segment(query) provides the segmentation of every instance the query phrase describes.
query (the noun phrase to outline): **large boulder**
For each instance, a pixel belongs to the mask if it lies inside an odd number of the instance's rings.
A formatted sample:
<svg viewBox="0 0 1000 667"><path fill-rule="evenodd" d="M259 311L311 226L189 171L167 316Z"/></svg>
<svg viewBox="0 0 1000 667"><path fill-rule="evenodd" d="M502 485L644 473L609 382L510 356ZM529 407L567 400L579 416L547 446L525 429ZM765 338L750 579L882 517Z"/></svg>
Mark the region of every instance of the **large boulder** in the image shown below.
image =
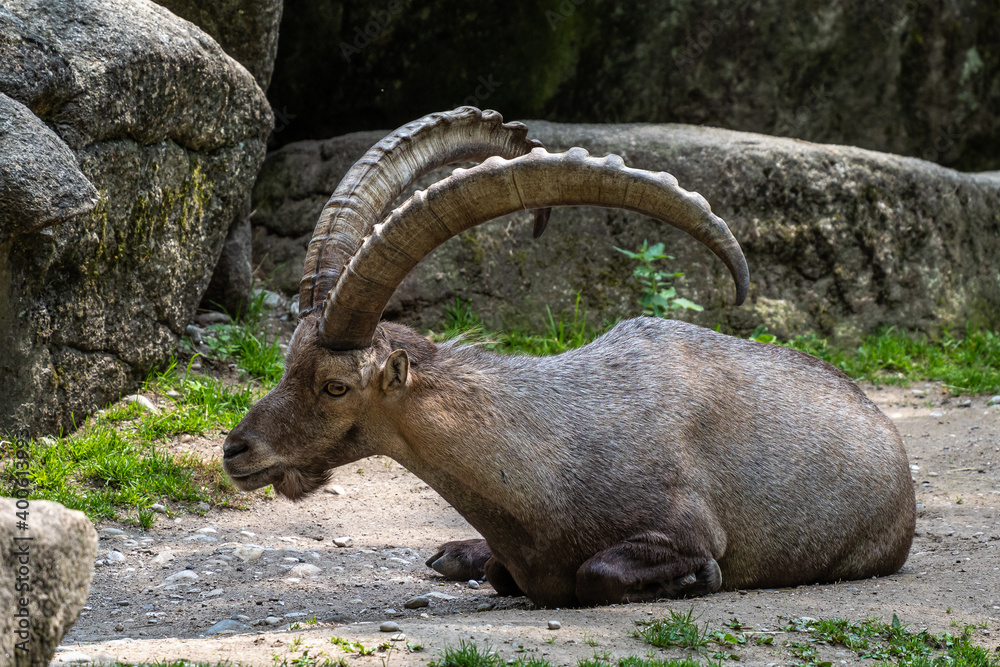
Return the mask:
<svg viewBox="0 0 1000 667"><path fill-rule="evenodd" d="M705 306L704 313L682 315L702 324L747 333L762 325L781 337L813 331L848 339L883 325L930 332L946 325L959 330L968 322L994 327L1000 323L1000 180L995 175L960 173L923 160L852 148L686 125L578 125L528 121L529 133L554 151L580 145L596 155L619 153L630 166L671 172L686 189L700 192L729 224L744 250L750 267L750 295L744 307L732 309L733 283L725 268L709 251L680 232L642 216L611 209L556 208L544 237L532 242L527 212L489 223L448 242L424 260L399 288L385 315L430 328L441 322L446 309L466 300L494 326L544 328L549 307L554 314L572 315L577 293L592 324L638 314L639 285L631 276L634 264L613 248L635 249L645 240L666 242L668 253L677 257L668 267L687 273L678 286L683 295ZM365 132L318 142L295 142L269 155L255 189L255 255L280 289L295 294L308 238L321 208L345 170L385 133ZM420 188L448 173L442 170L423 179Z"/></svg>
<svg viewBox="0 0 1000 667"><path fill-rule="evenodd" d="M22 202L16 210L4 211L0 232L0 429L36 433L70 429L88 414L133 387L155 363L166 359L205 291L231 222L245 202L262 159L273 118L265 97L248 72L194 25L146 0L10 0L0 14L0 90L16 102L0 102L0 127L32 128L38 152L26 160L23 136L0 130L0 163L18 165L0 172L0 193L17 192ZM64 193L31 191L26 184L33 178L42 186L65 175Z"/></svg>
<svg viewBox="0 0 1000 667"><path fill-rule="evenodd" d="M421 114L466 103L500 109L505 115L569 122L668 122L698 124L861 147L919 157L964 170L1000 169L1000 13L997 2L896 0L892 2L810 2L698 0L536 0L514 3L470 3L465 0L343 0L339 2L286 1L280 50L269 95L275 107L295 116L277 139L286 142L400 125Z"/></svg>
<svg viewBox="0 0 1000 667"><path fill-rule="evenodd" d="M82 512L69 510L59 503L48 501L20 501L10 498L0 498L0 627L0 664L11 667L36 667L48 665L59 643L78 618L90 591L98 540L94 527Z"/></svg>
<svg viewBox="0 0 1000 667"><path fill-rule="evenodd" d="M207 3L197 0L155 0L179 16L190 21L214 38L227 53L243 65L253 76L262 90L266 90L271 78L278 42L278 33L282 10L282 0L230 0ZM220 307L232 313L243 312L251 296L252 285L250 204L248 197L244 206L238 210L232 222L209 285L203 297L203 304L210 307Z"/></svg>

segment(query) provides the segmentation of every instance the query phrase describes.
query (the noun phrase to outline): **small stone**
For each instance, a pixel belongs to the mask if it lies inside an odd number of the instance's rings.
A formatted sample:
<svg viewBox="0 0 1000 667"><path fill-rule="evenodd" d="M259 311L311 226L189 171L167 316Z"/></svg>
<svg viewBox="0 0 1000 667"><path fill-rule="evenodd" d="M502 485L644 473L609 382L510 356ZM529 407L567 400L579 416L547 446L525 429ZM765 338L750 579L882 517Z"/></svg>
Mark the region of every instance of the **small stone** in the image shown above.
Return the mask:
<svg viewBox="0 0 1000 667"><path fill-rule="evenodd" d="M124 624L120 623L119 623L115 625L115 630L119 632L124 632L125 628Z"/></svg>
<svg viewBox="0 0 1000 667"><path fill-rule="evenodd" d="M176 399L181 397L181 393L174 389L169 389L165 394L167 397Z"/></svg>
<svg viewBox="0 0 1000 667"><path fill-rule="evenodd" d="M442 600L455 600L456 596L449 595L449 594L442 593L434 591L423 594L427 597Z"/></svg>
<svg viewBox="0 0 1000 667"><path fill-rule="evenodd" d="M324 487L324 491L329 494L334 495L346 495L344 488L338 485L332 484Z"/></svg>
<svg viewBox="0 0 1000 667"><path fill-rule="evenodd" d="M197 534L195 535L189 536L184 540L186 541L211 542L218 542L217 538L212 537L208 535Z"/></svg>
<svg viewBox="0 0 1000 667"><path fill-rule="evenodd" d="M473 579L469 579L467 583L467 586L472 589L479 589L480 585L478 581Z"/></svg>
<svg viewBox="0 0 1000 667"><path fill-rule="evenodd" d="M199 579L199 575L191 570L183 570L165 578L165 581L172 582L177 581L188 580L193 581Z"/></svg>
<svg viewBox="0 0 1000 667"><path fill-rule="evenodd" d="M477 612L484 612L492 610L494 607L494 603L482 603L477 606Z"/></svg>
<svg viewBox="0 0 1000 667"><path fill-rule="evenodd" d="M202 370L202 366L201 362L196 360L197 361L193 361L190 365L190 369L193 371L200 371Z"/></svg>
<svg viewBox="0 0 1000 667"><path fill-rule="evenodd" d="M194 319L202 326L208 326L212 324L229 324L231 320L230 316L225 313L213 311L207 311L202 313L197 314Z"/></svg>
<svg viewBox="0 0 1000 667"><path fill-rule="evenodd" d="M152 563L162 565L167 563L174 559L174 555L170 551L166 551L157 554L152 560Z"/></svg>
<svg viewBox="0 0 1000 667"><path fill-rule="evenodd" d="M153 404L151 400L146 397L139 394L133 394L124 397L122 400L129 403L138 404L141 408L154 414L157 414L161 411Z"/></svg>
<svg viewBox="0 0 1000 667"><path fill-rule="evenodd" d="M265 551L262 547L257 547L248 545L235 548L232 555L246 562L250 562L258 560Z"/></svg>
<svg viewBox="0 0 1000 667"><path fill-rule="evenodd" d="M429 606L430 602L429 598L425 596L416 596L411 598L404 603L404 607L408 609L414 609L421 608Z"/></svg>
<svg viewBox="0 0 1000 667"><path fill-rule="evenodd" d="M380 624L379 628L381 632L400 632L400 627L397 622L391 621L385 621Z"/></svg>
<svg viewBox="0 0 1000 667"><path fill-rule="evenodd" d="M179 436L179 443L184 444L188 443L194 440L194 435L186 433Z"/></svg>
<svg viewBox="0 0 1000 667"><path fill-rule="evenodd" d="M196 533L203 534L215 534L218 532L216 528L210 526L204 527L197 530Z"/></svg>
<svg viewBox="0 0 1000 667"><path fill-rule="evenodd" d="M958 401L956 405L960 408L967 408L971 407L972 403L971 398L966 398Z"/></svg>
<svg viewBox="0 0 1000 667"><path fill-rule="evenodd" d="M92 660L91 656L78 651L58 652L53 661L53 664L91 664Z"/></svg>
<svg viewBox="0 0 1000 667"><path fill-rule="evenodd" d="M353 539L350 537L343 536L345 537L337 537L333 539L334 546L345 548L353 546Z"/></svg>
<svg viewBox="0 0 1000 667"><path fill-rule="evenodd" d="M251 629L250 626L231 619L224 619L210 627L203 635L207 637L212 636L216 636L226 634L231 634Z"/></svg>
<svg viewBox="0 0 1000 667"><path fill-rule="evenodd" d="M217 588L210 591L201 593L199 597L205 598L216 597L224 593L224 589Z"/></svg>
<svg viewBox="0 0 1000 667"><path fill-rule="evenodd" d="M1000 405L1000 395L995 395L991 397L988 400L987 404L991 406L998 405Z"/></svg>
<svg viewBox="0 0 1000 667"><path fill-rule="evenodd" d="M931 412L929 416L933 418L939 418L944 416L944 413L940 412Z"/></svg>
<svg viewBox="0 0 1000 667"><path fill-rule="evenodd" d="M204 502L199 502L197 506L200 511L204 512L208 512L211 508L211 507L208 503Z"/></svg>
<svg viewBox="0 0 1000 667"><path fill-rule="evenodd" d="M242 614L233 614L232 619L240 622L248 625L251 621L250 617Z"/></svg>
<svg viewBox="0 0 1000 667"><path fill-rule="evenodd" d="M551 620L547 622L547 626L549 630L557 630L561 628L561 624L559 621Z"/></svg>
<svg viewBox="0 0 1000 667"><path fill-rule="evenodd" d="M166 509L165 505L158 503L151 505L149 509L154 512L159 513L165 513Z"/></svg>
<svg viewBox="0 0 1000 667"><path fill-rule="evenodd" d="M263 620L263 624L273 626L278 625L282 623L282 619L278 617L274 616L268 616Z"/></svg>
<svg viewBox="0 0 1000 667"><path fill-rule="evenodd" d="M317 565L306 563L293 566L289 571L289 575L293 577L298 577L305 578L316 577L321 573L321 569Z"/></svg>
<svg viewBox="0 0 1000 667"><path fill-rule="evenodd" d="M110 563L118 563L123 562L127 559L124 554L116 550L112 550L108 551L105 557L106 561Z"/></svg>
<svg viewBox="0 0 1000 667"><path fill-rule="evenodd" d="M117 528L109 527L101 530L100 533L100 539L105 539L117 536L123 535L127 535L126 531Z"/></svg>

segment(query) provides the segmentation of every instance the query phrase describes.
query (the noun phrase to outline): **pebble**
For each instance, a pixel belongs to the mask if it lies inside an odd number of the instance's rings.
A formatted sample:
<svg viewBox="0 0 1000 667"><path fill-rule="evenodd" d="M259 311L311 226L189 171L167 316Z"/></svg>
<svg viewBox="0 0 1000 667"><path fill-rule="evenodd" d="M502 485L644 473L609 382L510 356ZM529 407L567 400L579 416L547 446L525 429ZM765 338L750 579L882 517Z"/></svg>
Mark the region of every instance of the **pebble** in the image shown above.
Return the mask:
<svg viewBox="0 0 1000 667"><path fill-rule="evenodd" d="M119 623L115 625L115 630L119 632L121 632L125 630L125 628L124 624L120 623Z"/></svg>
<svg viewBox="0 0 1000 667"><path fill-rule="evenodd" d="M204 502L199 502L197 506L200 511L204 512L208 512L211 508L211 507L208 503Z"/></svg>
<svg viewBox="0 0 1000 667"><path fill-rule="evenodd" d="M290 576L303 578L316 577L321 573L321 569L316 565L307 563L303 563L295 566L290 569L289 574Z"/></svg>
<svg viewBox="0 0 1000 667"><path fill-rule="evenodd" d="M987 404L991 406L996 405L1000 405L1000 395L995 395L991 397L988 400Z"/></svg>
<svg viewBox="0 0 1000 667"><path fill-rule="evenodd" d="M152 560L152 563L162 565L167 563L174 559L174 555L170 552L166 551L157 554Z"/></svg>
<svg viewBox="0 0 1000 667"><path fill-rule="evenodd" d="M232 619L240 622L248 625L251 621L250 617L242 614L233 614Z"/></svg>
<svg viewBox="0 0 1000 667"><path fill-rule="evenodd" d="M207 326L211 324L229 324L231 320L230 316L225 313L213 311L207 311L202 313L197 314L194 319L202 326Z"/></svg>
<svg viewBox="0 0 1000 667"><path fill-rule="evenodd" d="M929 416L933 418L937 418L945 416L944 415L944 413L940 412L931 412Z"/></svg>
<svg viewBox="0 0 1000 667"><path fill-rule="evenodd" d="M158 503L151 505L149 509L154 512L159 513L165 513L166 509L165 505Z"/></svg>
<svg viewBox="0 0 1000 667"><path fill-rule="evenodd" d="M278 617L274 616L269 616L262 620L265 625L272 625L270 626L278 625L282 623L282 619Z"/></svg>
<svg viewBox="0 0 1000 667"><path fill-rule="evenodd" d="M197 530L196 533L203 534L215 534L218 532L216 528L208 526L210 527L204 527Z"/></svg>
<svg viewBox="0 0 1000 667"><path fill-rule="evenodd" d="M353 546L353 538L344 536L342 537L337 537L333 539L334 546L345 548Z"/></svg>
<svg viewBox="0 0 1000 667"><path fill-rule="evenodd" d="M429 598L425 596L416 596L411 598L404 603L404 607L408 609L414 609L421 608L429 606L430 602Z"/></svg>
<svg viewBox="0 0 1000 667"><path fill-rule="evenodd" d="M190 570L183 570L165 578L165 581L171 582L183 580L188 580L193 581L199 578L198 574Z"/></svg>
<svg viewBox="0 0 1000 667"><path fill-rule="evenodd" d="M137 404L144 409L154 414L158 414L161 411L154 405L150 399L139 394L133 394L124 397L122 400L129 403L133 403Z"/></svg>
<svg viewBox="0 0 1000 667"><path fill-rule="evenodd" d="M552 621L548 621L547 626L549 630L557 630L561 628L561 623L558 621L550 620Z"/></svg>
<svg viewBox="0 0 1000 667"><path fill-rule="evenodd" d="M167 391L165 395L170 398L179 398L181 397L181 393L176 390L172 389L171 389Z"/></svg>
<svg viewBox="0 0 1000 667"><path fill-rule="evenodd" d="M123 562L127 559L124 554L116 550L112 550L108 551L105 557L106 561L110 563L119 562Z"/></svg>
<svg viewBox="0 0 1000 667"><path fill-rule="evenodd" d="M241 546L233 550L232 555L244 561L251 562L259 559L265 550L261 547Z"/></svg>
<svg viewBox="0 0 1000 667"><path fill-rule="evenodd" d="M971 398L966 398L957 402L957 407L962 408L967 408L971 407L972 403Z"/></svg>
<svg viewBox="0 0 1000 667"><path fill-rule="evenodd" d="M109 538L114 536L123 535L127 535L126 531L111 527L101 529L100 533L101 539Z"/></svg>
<svg viewBox="0 0 1000 667"><path fill-rule="evenodd" d="M346 495L344 488L338 485L329 485L324 487L324 491L329 494L334 495Z"/></svg>
<svg viewBox="0 0 1000 667"><path fill-rule="evenodd" d="M186 541L211 542L218 542L217 538L212 537L208 535L200 534L189 536L184 540Z"/></svg>
<svg viewBox="0 0 1000 667"><path fill-rule="evenodd" d="M447 594L434 591L423 594L427 597L442 600L455 600L457 597Z"/></svg>
<svg viewBox="0 0 1000 667"><path fill-rule="evenodd" d="M78 651L59 652L53 660L53 664L91 664L92 660L91 656Z"/></svg>
<svg viewBox="0 0 1000 667"><path fill-rule="evenodd" d="M210 591L201 593L199 596L203 598L216 597L224 593L224 589L217 588Z"/></svg>
<svg viewBox="0 0 1000 667"><path fill-rule="evenodd" d="M479 589L480 585L478 581L473 579L469 579L467 583L467 586L472 589Z"/></svg>
<svg viewBox="0 0 1000 667"><path fill-rule="evenodd" d="M482 603L477 606L477 612L484 612L492 610L494 607L494 603Z"/></svg>
<svg viewBox="0 0 1000 667"><path fill-rule="evenodd" d="M400 632L400 628L399 624L393 621L385 621L380 624L379 628L381 632Z"/></svg>
<svg viewBox="0 0 1000 667"><path fill-rule="evenodd" d="M231 619L223 619L212 626L202 635L207 637L225 634L230 634L251 629L250 626Z"/></svg>

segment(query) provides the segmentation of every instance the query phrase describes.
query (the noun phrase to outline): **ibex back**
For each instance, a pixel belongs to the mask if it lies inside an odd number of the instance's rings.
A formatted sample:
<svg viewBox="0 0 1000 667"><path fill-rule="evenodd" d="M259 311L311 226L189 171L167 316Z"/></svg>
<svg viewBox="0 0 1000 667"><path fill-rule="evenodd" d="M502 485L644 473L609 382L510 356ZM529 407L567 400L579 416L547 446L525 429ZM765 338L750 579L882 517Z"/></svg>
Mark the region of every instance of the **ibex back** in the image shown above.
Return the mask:
<svg viewBox="0 0 1000 667"><path fill-rule="evenodd" d="M680 189L669 175L627 169L616 156L595 160L579 149L552 156L527 139L521 124L504 124L496 113L465 108L405 125L373 148L344 179L322 215L309 251L300 296L302 318L290 344L285 374L278 386L254 407L224 443L226 472L245 491L269 484L293 500L319 487L333 468L375 454L389 455L432 486L486 538L446 544L427 564L455 579L485 575L500 594L525 594L541 606L589 605L704 594L722 589L791 585L884 575L896 571L907 558L915 522L914 496L905 453L892 423L837 369L804 353L727 336L680 322L641 318L624 322L588 346L553 357L499 356L470 345L433 343L404 326L378 322L386 301L407 272L436 246L462 230L511 211L535 208L535 236L545 230L549 205L588 204L629 208L673 224L708 245L730 267L741 303L750 283L743 255L728 229L699 196ZM443 163L486 161L416 194L382 221L394 199L418 176Z"/></svg>

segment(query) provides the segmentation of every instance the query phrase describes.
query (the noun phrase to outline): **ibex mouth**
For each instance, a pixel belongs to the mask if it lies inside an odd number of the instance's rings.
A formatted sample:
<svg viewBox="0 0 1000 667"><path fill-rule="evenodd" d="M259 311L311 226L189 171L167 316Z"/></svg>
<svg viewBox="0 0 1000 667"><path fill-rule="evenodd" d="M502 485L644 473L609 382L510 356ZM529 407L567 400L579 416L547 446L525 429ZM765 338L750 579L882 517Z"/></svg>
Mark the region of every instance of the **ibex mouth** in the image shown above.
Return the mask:
<svg viewBox="0 0 1000 667"><path fill-rule="evenodd" d="M235 486L242 491L251 491L272 484L278 483L283 477L280 464L275 464L251 473L239 474L226 468L226 472Z"/></svg>

